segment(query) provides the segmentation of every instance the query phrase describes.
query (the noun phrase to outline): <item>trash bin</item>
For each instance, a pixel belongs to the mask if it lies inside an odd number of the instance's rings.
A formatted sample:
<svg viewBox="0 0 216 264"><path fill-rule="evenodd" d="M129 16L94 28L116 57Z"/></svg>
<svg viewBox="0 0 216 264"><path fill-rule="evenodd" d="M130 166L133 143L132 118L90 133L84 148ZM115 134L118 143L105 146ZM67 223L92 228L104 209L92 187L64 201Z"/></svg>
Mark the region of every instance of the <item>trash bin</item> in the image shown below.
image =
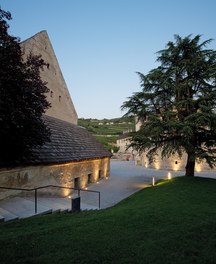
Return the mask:
<svg viewBox="0 0 216 264"><path fill-rule="evenodd" d="M71 203L72 210L70 211L75 212L77 212L81 210L80 205L80 197L75 197L77 198L74 198L71 200L72 204Z"/></svg>

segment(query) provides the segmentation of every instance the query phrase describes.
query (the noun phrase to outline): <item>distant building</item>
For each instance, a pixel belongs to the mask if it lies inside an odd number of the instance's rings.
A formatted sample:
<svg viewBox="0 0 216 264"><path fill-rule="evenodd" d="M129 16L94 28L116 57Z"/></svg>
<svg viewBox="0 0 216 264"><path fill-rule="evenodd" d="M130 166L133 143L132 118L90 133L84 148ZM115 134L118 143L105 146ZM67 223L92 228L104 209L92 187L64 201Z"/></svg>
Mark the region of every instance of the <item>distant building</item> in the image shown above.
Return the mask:
<svg viewBox="0 0 216 264"><path fill-rule="evenodd" d="M51 104L51 108L47 110L44 116L45 122L51 131L51 142L45 143L42 147L34 149L31 156L20 165L14 168L5 168L2 166L0 170L0 186L15 187L27 187L31 188L50 184L68 187L82 188L86 187L89 183L98 181L100 179L109 176L110 168L110 161L111 153L106 150L103 145L96 141L94 137L84 128L77 126L77 114L71 98L49 38L46 31L42 31L21 43L22 48L25 56L31 52L35 55L41 54L47 66L41 73L42 79L47 82L47 85L50 90L47 95L47 99ZM0 191L0 199L17 193L16 191ZM63 188L61 195L66 196L70 192Z"/></svg>
<svg viewBox="0 0 216 264"><path fill-rule="evenodd" d="M117 138L116 144L119 149L115 156L119 159L124 160L134 160L136 153L136 151L131 147L128 146L131 144L131 137L129 133L125 133L121 135Z"/></svg>

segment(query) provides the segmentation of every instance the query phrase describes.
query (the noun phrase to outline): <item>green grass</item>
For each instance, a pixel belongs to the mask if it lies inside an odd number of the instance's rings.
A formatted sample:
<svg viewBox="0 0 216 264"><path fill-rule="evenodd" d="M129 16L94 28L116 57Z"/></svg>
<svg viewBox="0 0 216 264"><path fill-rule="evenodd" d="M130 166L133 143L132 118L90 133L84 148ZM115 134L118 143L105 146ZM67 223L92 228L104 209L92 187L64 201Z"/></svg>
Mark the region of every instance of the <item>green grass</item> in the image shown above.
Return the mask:
<svg viewBox="0 0 216 264"><path fill-rule="evenodd" d="M113 207L105 210L84 212L73 214L60 214L37 217L4 224L0 224L0 263L101 263L170 263L181 264L194 263L216 263L216 180L210 179L181 177L156 184L157 186L140 191Z"/></svg>

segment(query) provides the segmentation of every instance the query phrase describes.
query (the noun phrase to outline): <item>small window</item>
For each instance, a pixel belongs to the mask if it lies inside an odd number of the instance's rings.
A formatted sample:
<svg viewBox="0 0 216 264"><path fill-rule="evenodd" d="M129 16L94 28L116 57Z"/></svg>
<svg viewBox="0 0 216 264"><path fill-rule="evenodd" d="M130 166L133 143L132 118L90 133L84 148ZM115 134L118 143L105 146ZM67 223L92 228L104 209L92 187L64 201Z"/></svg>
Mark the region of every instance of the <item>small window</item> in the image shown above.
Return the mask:
<svg viewBox="0 0 216 264"><path fill-rule="evenodd" d="M48 70L49 68L50 64L48 63L46 64L47 68Z"/></svg>
<svg viewBox="0 0 216 264"><path fill-rule="evenodd" d="M61 102L61 96L59 96L59 102Z"/></svg>
<svg viewBox="0 0 216 264"><path fill-rule="evenodd" d="M88 183L89 185L92 181L92 174L90 174L92 173L88 174Z"/></svg>
<svg viewBox="0 0 216 264"><path fill-rule="evenodd" d="M178 163L178 161L175 161L176 166Z"/></svg>
<svg viewBox="0 0 216 264"><path fill-rule="evenodd" d="M74 181L74 187L75 189L79 189L80 187L80 178L78 177L79 178L75 178Z"/></svg>

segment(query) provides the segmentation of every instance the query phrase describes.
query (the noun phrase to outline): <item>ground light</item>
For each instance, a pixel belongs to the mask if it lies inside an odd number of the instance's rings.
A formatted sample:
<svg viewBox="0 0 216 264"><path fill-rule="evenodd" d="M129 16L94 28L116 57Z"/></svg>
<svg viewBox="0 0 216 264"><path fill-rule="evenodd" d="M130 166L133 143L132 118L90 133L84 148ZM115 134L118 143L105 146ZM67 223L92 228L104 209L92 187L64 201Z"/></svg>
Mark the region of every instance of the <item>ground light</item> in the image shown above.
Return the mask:
<svg viewBox="0 0 216 264"><path fill-rule="evenodd" d="M152 186L155 186L155 178L153 176L152 181Z"/></svg>
<svg viewBox="0 0 216 264"><path fill-rule="evenodd" d="M171 180L171 174L172 173L168 172L168 180Z"/></svg>

